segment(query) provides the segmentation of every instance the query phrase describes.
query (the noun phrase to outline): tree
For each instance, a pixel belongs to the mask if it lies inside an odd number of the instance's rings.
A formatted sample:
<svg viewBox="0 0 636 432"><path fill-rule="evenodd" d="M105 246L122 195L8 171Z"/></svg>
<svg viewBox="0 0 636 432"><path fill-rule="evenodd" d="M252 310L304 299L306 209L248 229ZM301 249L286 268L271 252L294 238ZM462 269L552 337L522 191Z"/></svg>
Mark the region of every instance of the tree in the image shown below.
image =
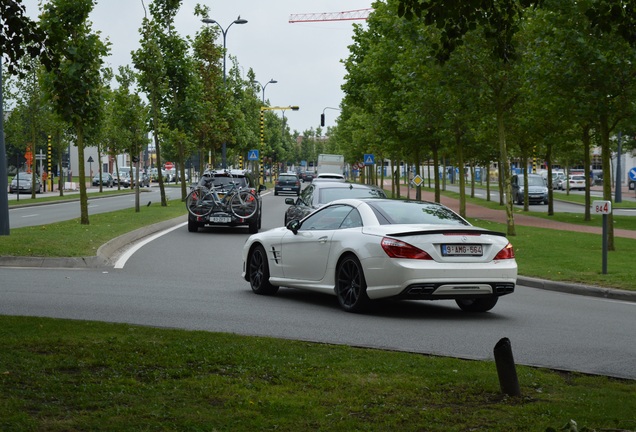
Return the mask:
<svg viewBox="0 0 636 432"><path fill-rule="evenodd" d="M636 52L620 32L611 32L612 27L600 26L593 32L589 31L589 12L598 6L593 1L582 1L575 4L547 0L533 20L537 42L530 50L541 56L534 60L532 70L544 84L551 103L558 104L560 110L567 113L571 125L579 130L580 141L578 151L586 161L584 165L588 170L592 136L596 136L600 143L603 168L603 198L611 201L611 135L621 124L629 127L636 111L633 101L636 97L636 84L633 78L636 74ZM586 174L586 219L590 220L589 209L591 203L589 191L590 177ZM608 249L614 250L612 214L610 215Z"/></svg>
<svg viewBox="0 0 636 432"><path fill-rule="evenodd" d="M2 74L2 65L4 55L8 58L8 69L10 74L15 74L20 70L15 66L19 60L26 56L33 58L40 57L43 64L50 68L51 58L46 54L45 35L41 28L37 27L33 21L25 15L25 9L20 0L3 0L0 4L0 18L1 22L0 31L0 190L8 190L6 169L7 165L4 135L3 91ZM9 226L8 199L4 194L0 194L0 235L9 235L10 231Z"/></svg>
<svg viewBox="0 0 636 432"><path fill-rule="evenodd" d="M132 169L132 158L139 157L142 150L148 144L146 136L147 128L146 121L148 114L147 108L137 93L134 93L135 74L130 67L120 67L116 77L119 87L112 93L109 107L109 111L107 139L109 150L113 156L122 152L127 152L131 157L131 167ZM135 211L139 213L139 191L137 190L135 197ZM139 176L139 168L135 172L131 169L131 176L134 174ZM138 177L134 183L139 184Z"/></svg>
<svg viewBox="0 0 636 432"><path fill-rule="evenodd" d="M40 20L42 28L47 32L49 47L55 59L55 64L44 76L44 85L54 109L62 119L72 125L77 141L79 165L81 224L89 224L87 195L86 191L84 158L85 134L89 126L99 119L104 95L104 84L101 74L102 58L108 54L108 44L101 41L99 33L93 32L88 17L95 4L95 0L52 0L44 5Z"/></svg>
<svg viewBox="0 0 636 432"><path fill-rule="evenodd" d="M435 26L442 30L439 44L432 45L432 50L440 61L446 61L454 50L463 43L465 35L478 27L482 29L483 36L493 42L493 51L497 57L506 62L515 58L516 52L514 37L520 28L519 23L528 9L542 7L546 0L473 0L450 3L444 0L397 0L397 14L410 20L417 18L429 26ZM625 40L632 47L636 46L636 7L633 0L597 0L587 4L584 14L588 21L588 27L601 34L615 33Z"/></svg>
<svg viewBox="0 0 636 432"><path fill-rule="evenodd" d="M160 36L163 23L153 16L152 20L145 16L140 31L141 35L140 48L131 54L135 68L139 71L138 80L140 88L147 94L150 107L150 118L156 154L161 201L161 206L167 206L167 202L162 173L161 140L160 136L163 122L162 111L168 91L168 81L166 75L166 67L158 40ZM160 15L162 5L158 1L150 11Z"/></svg>

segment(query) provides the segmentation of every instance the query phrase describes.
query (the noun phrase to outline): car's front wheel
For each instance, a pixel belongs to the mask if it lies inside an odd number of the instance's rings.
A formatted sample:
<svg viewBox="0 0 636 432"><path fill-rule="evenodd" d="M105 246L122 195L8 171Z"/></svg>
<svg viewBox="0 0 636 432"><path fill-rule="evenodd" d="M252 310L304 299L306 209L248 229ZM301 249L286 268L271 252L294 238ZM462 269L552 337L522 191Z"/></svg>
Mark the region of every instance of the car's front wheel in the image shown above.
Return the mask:
<svg viewBox="0 0 636 432"><path fill-rule="evenodd" d="M267 256L264 248L260 245L257 245L248 257L248 266L247 270L251 287L254 293L262 295L272 295L276 293L279 287L272 285L269 281L270 274Z"/></svg>
<svg viewBox="0 0 636 432"><path fill-rule="evenodd" d="M463 311L468 312L486 312L492 309L497 303L499 297L485 297L487 298L464 299L456 299L456 303Z"/></svg>
<svg viewBox="0 0 636 432"><path fill-rule="evenodd" d="M367 286L362 267L356 256L348 255L339 264L336 270L336 294L340 305L346 312L363 312L368 308L371 302L366 292Z"/></svg>

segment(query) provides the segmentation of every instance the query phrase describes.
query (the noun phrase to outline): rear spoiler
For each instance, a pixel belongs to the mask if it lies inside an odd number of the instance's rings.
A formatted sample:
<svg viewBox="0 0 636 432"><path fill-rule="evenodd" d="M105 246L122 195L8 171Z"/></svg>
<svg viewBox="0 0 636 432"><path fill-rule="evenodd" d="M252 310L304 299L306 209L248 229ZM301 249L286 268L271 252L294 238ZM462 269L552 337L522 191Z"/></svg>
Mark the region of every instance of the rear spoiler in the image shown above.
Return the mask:
<svg viewBox="0 0 636 432"><path fill-rule="evenodd" d="M497 236L506 237L506 234L500 232L487 230L477 230L455 229L439 229L437 230L431 230L413 231L403 232L397 233L387 234L388 236L397 237L401 237L417 235L435 235L442 234L465 235L469 236L480 235L493 235Z"/></svg>

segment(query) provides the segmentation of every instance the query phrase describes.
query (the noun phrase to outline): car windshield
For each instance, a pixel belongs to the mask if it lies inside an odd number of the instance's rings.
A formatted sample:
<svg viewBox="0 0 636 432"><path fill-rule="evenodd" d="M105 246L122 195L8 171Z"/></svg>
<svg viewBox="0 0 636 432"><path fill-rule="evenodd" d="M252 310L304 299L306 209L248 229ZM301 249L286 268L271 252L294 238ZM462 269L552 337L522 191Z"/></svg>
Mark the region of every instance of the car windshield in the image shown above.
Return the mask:
<svg viewBox="0 0 636 432"><path fill-rule="evenodd" d="M544 180L543 177L537 176L529 176L528 179L528 185L531 186L545 186Z"/></svg>
<svg viewBox="0 0 636 432"><path fill-rule="evenodd" d="M339 187L341 188L321 188L319 191L319 204L325 204L335 200L349 198L387 198L383 191L379 189L369 188Z"/></svg>
<svg viewBox="0 0 636 432"><path fill-rule="evenodd" d="M288 175L282 175L279 177L279 181L286 181L284 182L292 181L296 181L297 179L297 177L296 176Z"/></svg>
<svg viewBox="0 0 636 432"><path fill-rule="evenodd" d="M232 183L237 184L238 187L245 187L248 185L245 177L235 177L221 176L217 175L212 178L208 175L204 175L201 179L199 184L209 188L213 186L216 187L229 187Z"/></svg>
<svg viewBox="0 0 636 432"><path fill-rule="evenodd" d="M580 176L576 175L578 176L573 176L572 175L571 180L578 181L583 181L586 179L582 176Z"/></svg>
<svg viewBox="0 0 636 432"><path fill-rule="evenodd" d="M374 210L381 224L430 224L453 225L469 226L471 225L451 210L443 206L433 203L412 201L390 200L379 200L377 201L369 202L370 207Z"/></svg>

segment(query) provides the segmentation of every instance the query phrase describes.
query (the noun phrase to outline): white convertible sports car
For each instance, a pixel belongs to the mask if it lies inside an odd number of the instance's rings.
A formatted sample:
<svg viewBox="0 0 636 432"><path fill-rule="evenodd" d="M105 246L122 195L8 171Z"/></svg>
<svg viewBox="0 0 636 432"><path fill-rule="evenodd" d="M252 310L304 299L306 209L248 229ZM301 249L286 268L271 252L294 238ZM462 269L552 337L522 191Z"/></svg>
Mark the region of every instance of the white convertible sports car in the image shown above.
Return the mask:
<svg viewBox="0 0 636 432"><path fill-rule="evenodd" d="M388 298L418 300L454 300L463 311L484 312L493 308L500 296L514 292L517 275L517 267L512 246L504 234L475 227L448 208L438 203L379 199L345 199L335 201L300 220L292 220L285 226L249 236L243 250L243 276L256 294L269 295L275 294L280 286L334 294L345 311L362 312L375 300Z"/></svg>

